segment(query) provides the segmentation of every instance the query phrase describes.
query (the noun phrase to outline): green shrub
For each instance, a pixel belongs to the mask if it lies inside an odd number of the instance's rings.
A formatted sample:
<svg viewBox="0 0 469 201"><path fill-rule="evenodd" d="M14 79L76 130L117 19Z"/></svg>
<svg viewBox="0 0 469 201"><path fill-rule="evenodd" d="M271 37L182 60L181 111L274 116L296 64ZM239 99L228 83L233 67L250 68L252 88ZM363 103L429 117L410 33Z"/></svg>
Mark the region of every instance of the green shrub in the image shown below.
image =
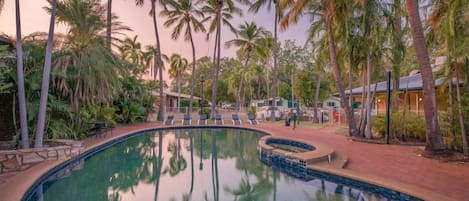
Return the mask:
<svg viewBox="0 0 469 201"><path fill-rule="evenodd" d="M252 106L250 106L247 111L247 114L250 115L254 115L255 117L256 113L256 107Z"/></svg>
<svg viewBox="0 0 469 201"><path fill-rule="evenodd" d="M411 112L402 110L392 115L391 116L390 128L391 134L391 138L398 139L402 141L413 140L425 141L426 137L425 124L423 117ZM385 132L385 115L379 115L372 118L372 128L376 131L381 135L384 136Z"/></svg>
<svg viewBox="0 0 469 201"><path fill-rule="evenodd" d="M205 107L203 108L200 110L199 109L199 114L206 114L208 120L210 117L210 109L206 107Z"/></svg>

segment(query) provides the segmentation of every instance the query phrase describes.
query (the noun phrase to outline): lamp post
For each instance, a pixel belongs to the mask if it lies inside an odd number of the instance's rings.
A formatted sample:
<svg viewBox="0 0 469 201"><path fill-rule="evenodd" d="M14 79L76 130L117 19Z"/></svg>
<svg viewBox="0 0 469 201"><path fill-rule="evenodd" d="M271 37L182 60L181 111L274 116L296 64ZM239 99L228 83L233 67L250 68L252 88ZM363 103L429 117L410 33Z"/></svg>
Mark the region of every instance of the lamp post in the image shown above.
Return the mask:
<svg viewBox="0 0 469 201"><path fill-rule="evenodd" d="M203 104L203 98L204 100L203 95L203 89L205 80L204 79L204 75L202 74L200 75L201 89L201 101L199 105L199 106L202 112Z"/></svg>

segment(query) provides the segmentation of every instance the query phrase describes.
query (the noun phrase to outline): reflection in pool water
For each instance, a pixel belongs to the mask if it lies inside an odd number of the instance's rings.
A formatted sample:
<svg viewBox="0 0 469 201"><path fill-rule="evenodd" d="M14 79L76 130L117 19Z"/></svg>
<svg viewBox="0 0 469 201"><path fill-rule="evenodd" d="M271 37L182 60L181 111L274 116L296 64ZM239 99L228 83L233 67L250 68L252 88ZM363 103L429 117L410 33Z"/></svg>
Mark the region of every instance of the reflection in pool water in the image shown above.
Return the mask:
<svg viewBox="0 0 469 201"><path fill-rule="evenodd" d="M199 201L203 200L224 201L232 200L251 201L276 200L280 201L323 200L387 200L380 196L356 188L334 183L318 178L307 181L300 180L276 171L260 162L256 148L258 139L263 135L255 132L235 129L187 129L179 130L151 131L116 144L83 160L77 160L43 181L27 200L88 200L93 201L104 200L144 200L181 201L190 200Z"/></svg>

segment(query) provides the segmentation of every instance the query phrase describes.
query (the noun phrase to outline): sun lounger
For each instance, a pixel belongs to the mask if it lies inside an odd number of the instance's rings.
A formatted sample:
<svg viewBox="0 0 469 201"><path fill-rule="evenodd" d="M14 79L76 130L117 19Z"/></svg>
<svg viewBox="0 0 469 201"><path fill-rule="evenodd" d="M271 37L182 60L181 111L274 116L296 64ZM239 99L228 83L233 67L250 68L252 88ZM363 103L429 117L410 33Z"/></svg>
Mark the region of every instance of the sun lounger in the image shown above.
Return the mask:
<svg viewBox="0 0 469 201"><path fill-rule="evenodd" d="M223 121L222 115L218 114L216 114L215 117L215 124L218 125L223 125L224 123L224 119Z"/></svg>
<svg viewBox="0 0 469 201"><path fill-rule="evenodd" d="M182 121L182 125L191 125L191 116L188 114L184 114L183 120Z"/></svg>
<svg viewBox="0 0 469 201"><path fill-rule="evenodd" d="M164 125L173 125L174 123L174 115L168 115L166 120L164 121Z"/></svg>
<svg viewBox="0 0 469 201"><path fill-rule="evenodd" d="M238 114L232 114L232 119L233 125L241 125L242 123L238 116Z"/></svg>
<svg viewBox="0 0 469 201"><path fill-rule="evenodd" d="M248 120L251 125L258 125L259 124L254 115L248 115Z"/></svg>
<svg viewBox="0 0 469 201"><path fill-rule="evenodd" d="M198 121L198 125L207 125L207 115L205 114L201 114Z"/></svg>

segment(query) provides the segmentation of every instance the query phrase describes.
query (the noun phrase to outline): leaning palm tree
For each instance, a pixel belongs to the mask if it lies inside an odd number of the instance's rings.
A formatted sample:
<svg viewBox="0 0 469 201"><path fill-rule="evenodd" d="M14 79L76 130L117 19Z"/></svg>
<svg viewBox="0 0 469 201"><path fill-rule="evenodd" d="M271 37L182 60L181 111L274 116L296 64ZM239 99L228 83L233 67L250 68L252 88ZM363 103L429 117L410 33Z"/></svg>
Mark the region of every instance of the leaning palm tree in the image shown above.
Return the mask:
<svg viewBox="0 0 469 201"><path fill-rule="evenodd" d="M187 59L181 57L181 55L177 54L172 54L171 56L170 63L171 61L170 65L169 74L170 78L176 79L178 95L177 104L177 112L180 112L180 101L181 85L180 81L182 74L182 73L186 71L188 66L188 62Z"/></svg>
<svg viewBox="0 0 469 201"><path fill-rule="evenodd" d="M29 148L29 140L28 131L27 118L26 103L25 94L24 81L23 62L22 39L21 32L20 7L19 0L15 0L16 14L16 45L17 67L17 74L18 100L20 116L20 124L21 134L22 148Z"/></svg>
<svg viewBox="0 0 469 201"><path fill-rule="evenodd" d="M166 4L167 0L150 0L151 5L151 9L150 14L152 16L154 29L155 30L156 46L156 57L154 65L155 67L158 66L159 82L160 83L159 90L159 105L160 105L157 118L159 121L163 121L164 117L165 108L163 100L163 75L162 77L164 65L162 59L161 47L157 23L156 14L156 4L159 3L166 11ZM137 6L143 6L144 2L144 0L135 0ZM156 71L155 74L156 76Z"/></svg>
<svg viewBox="0 0 469 201"><path fill-rule="evenodd" d="M237 34L235 29L229 21L233 18L233 14L238 14L236 15L242 16L242 11L240 8L236 7L232 0L228 0L224 3L220 0L209 0L205 2L204 0L205 4L201 9L206 16L203 20L203 22L209 22L207 37L208 38L211 33L216 32L215 37L215 41L213 57L212 82L212 94L211 117L215 117L216 112L218 87L218 80L220 68L221 43L220 39L221 35L221 27L222 21L225 26L227 26L233 33Z"/></svg>
<svg viewBox="0 0 469 201"><path fill-rule="evenodd" d="M253 51L261 51L260 48L261 46L259 44L267 32L265 31L263 27L258 26L253 22L249 23L245 21L245 25L241 25L238 32L239 38L228 41L225 44L228 48L233 45L234 45L240 48L240 50L244 52L246 56L245 61L240 79L236 100L235 111L239 113L240 107L240 99L243 88L244 77L246 72L247 66L252 55Z"/></svg>
<svg viewBox="0 0 469 201"><path fill-rule="evenodd" d="M42 148L43 145L43 141L45 125L46 114L47 102L50 78L51 65L52 55L52 50L54 35L55 16L56 12L57 0L52 0L52 6L50 23L50 27L49 31L47 44L43 74L43 78L41 88L40 102L36 129L35 144L35 148Z"/></svg>
<svg viewBox="0 0 469 201"><path fill-rule="evenodd" d="M274 20L274 39L273 58L273 62L272 95L272 100L273 105L272 110L277 106L276 95L277 97L277 85L278 79L277 81L278 61L278 24L280 16L280 13L279 0L255 0L249 9L249 11L253 11L253 12L257 13L261 7L266 6L267 6L268 10L270 10L272 6L273 3L275 7ZM275 113L273 110L271 113L271 117L270 117L272 121L275 121Z"/></svg>
<svg viewBox="0 0 469 201"><path fill-rule="evenodd" d="M433 77L432 70L430 63L421 22L419 14L418 4L416 0L406 0L406 7L408 14L412 33L413 41L416 51L417 58L420 68L424 98L424 111L426 126L426 146L425 150L430 153L437 153L445 150L446 148L443 142L438 121L435 92L435 85Z"/></svg>
<svg viewBox="0 0 469 201"><path fill-rule="evenodd" d="M188 114L191 115L193 106L193 99L195 80L195 68L196 62L195 47L193 39L192 31L196 32L206 32L205 28L202 22L197 18L203 18L204 14L193 5L191 0L181 0L179 1L169 1L168 5L169 9L161 12L161 15L168 17L168 20L164 23L165 27L176 25L172 33L172 39L176 40L180 37L181 31L184 31L184 41L190 41L192 49L192 58L191 83L191 90L189 108Z"/></svg>

